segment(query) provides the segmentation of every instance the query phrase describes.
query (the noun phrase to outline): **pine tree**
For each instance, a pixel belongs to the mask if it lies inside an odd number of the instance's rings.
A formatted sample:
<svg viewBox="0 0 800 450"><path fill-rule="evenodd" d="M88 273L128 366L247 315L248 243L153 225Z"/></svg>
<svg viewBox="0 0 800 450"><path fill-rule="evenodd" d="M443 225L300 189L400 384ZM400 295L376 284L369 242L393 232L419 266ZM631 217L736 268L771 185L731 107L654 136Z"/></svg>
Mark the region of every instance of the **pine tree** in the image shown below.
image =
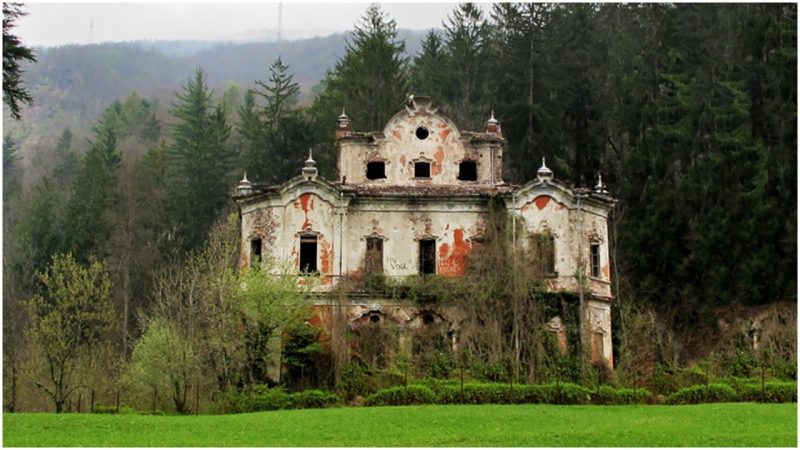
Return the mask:
<svg viewBox="0 0 800 450"><path fill-rule="evenodd" d="M206 84L206 79L202 69L198 69L178 95L171 112L177 122L172 131L172 142L169 147L170 173L169 185L172 198L172 221L176 226L185 249L191 249L202 243L215 220L222 214L228 204L231 189L235 181L232 172L235 154L228 146L229 128L226 121L224 108L220 105L213 107L212 94Z"/></svg>
<svg viewBox="0 0 800 450"><path fill-rule="evenodd" d="M556 157L561 146L561 122L558 114L559 108L557 103L560 81L552 62L556 59L552 26L554 5L531 3L520 4L496 3L492 13L493 21L489 44L495 54L489 82L491 97L496 104L495 113L502 123L509 150L507 156L510 179L522 181L534 178L543 156L554 167L561 167Z"/></svg>
<svg viewBox="0 0 800 450"><path fill-rule="evenodd" d="M32 103L33 99L22 84L22 77L23 71L20 64L26 61L31 62L36 62L36 56L30 48L24 46L16 35L12 34L11 30L15 27L17 18L27 15L21 8L22 4L14 3L3 3L3 101L9 107L12 118L19 120L21 116L21 103Z"/></svg>
<svg viewBox="0 0 800 450"><path fill-rule="evenodd" d="M403 54L406 42L397 39L396 23L382 12L378 5L373 4L367 10L348 40L345 55L326 75L319 87L319 93L312 108L314 136L315 157L318 161L322 175L331 178L335 170L334 126L344 107L355 129L367 131L380 130L402 104L409 90L407 61Z"/></svg>
<svg viewBox="0 0 800 450"><path fill-rule="evenodd" d="M104 116L94 129L95 136L90 149L83 158L78 172L75 176L71 196L66 206L65 229L65 249L73 254L78 262L86 262L91 254L100 257L105 256L105 242L110 235L109 210L114 203L116 194L117 172L122 158L117 149L118 133L121 123L119 115L120 103L116 102L106 112Z"/></svg>
<svg viewBox="0 0 800 450"><path fill-rule="evenodd" d="M246 137L246 148L250 151L246 157L246 170L252 179L262 182L280 183L295 175L310 144L310 131L302 111L296 108L299 85L292 80L293 76L288 73L289 66L284 65L280 57L269 66L269 79L266 81L256 80L257 89L250 96L246 95L244 103L240 110L241 134ZM255 96L261 99L262 105L257 105Z"/></svg>
<svg viewBox="0 0 800 450"><path fill-rule="evenodd" d="M421 45L421 53L414 58L412 66L410 70L411 82L411 91L416 95L426 95L431 97L436 101L442 102L445 100L444 93L446 85L445 57L442 38L437 31L430 30L426 35Z"/></svg>
<svg viewBox="0 0 800 450"><path fill-rule="evenodd" d="M489 34L489 25L483 17L483 13L472 3L465 3L457 6L444 23L445 33L445 52L446 72L451 74L452 80L446 92L445 104L453 119L467 129L478 129L485 122L490 104L488 93L489 70L491 61L487 43Z"/></svg>

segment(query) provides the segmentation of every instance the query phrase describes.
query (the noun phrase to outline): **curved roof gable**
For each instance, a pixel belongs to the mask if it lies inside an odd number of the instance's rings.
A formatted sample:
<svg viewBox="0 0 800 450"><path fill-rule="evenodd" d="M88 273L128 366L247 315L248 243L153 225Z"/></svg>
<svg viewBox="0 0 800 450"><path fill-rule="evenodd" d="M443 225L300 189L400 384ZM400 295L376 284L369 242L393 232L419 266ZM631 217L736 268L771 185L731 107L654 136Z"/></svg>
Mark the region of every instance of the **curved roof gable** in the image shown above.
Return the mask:
<svg viewBox="0 0 800 450"><path fill-rule="evenodd" d="M429 130L432 131L441 131L448 128L450 136L456 139L460 139L461 132L452 119L442 112L434 105L429 97L410 95L407 100L403 108L398 111L386 124L383 131L385 137L390 138L393 136L401 140L403 136L399 136L394 132L404 123L412 122L422 124L424 120L413 120L425 117L424 123L427 125L431 124L440 130Z"/></svg>

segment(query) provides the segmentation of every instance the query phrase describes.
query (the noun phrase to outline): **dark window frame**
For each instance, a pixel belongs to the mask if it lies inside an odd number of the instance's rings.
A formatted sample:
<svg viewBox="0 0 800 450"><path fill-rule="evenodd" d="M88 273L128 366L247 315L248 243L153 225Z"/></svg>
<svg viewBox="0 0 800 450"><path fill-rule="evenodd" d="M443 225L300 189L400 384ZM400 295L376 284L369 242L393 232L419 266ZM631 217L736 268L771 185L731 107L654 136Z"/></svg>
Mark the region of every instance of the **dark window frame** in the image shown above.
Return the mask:
<svg viewBox="0 0 800 450"><path fill-rule="evenodd" d="M555 236L549 232L544 232L532 235L535 262L537 274L546 277L554 277L558 274L555 269L556 263L555 240Z"/></svg>
<svg viewBox="0 0 800 450"><path fill-rule="evenodd" d="M384 255L384 239L377 237L368 237L366 240L365 263L365 273L384 274L384 269L383 263Z"/></svg>
<svg viewBox="0 0 800 450"><path fill-rule="evenodd" d="M366 178L369 180L378 180L387 178L386 173L386 161L368 161L366 167ZM379 175L374 174L379 171ZM380 167L380 170L375 168Z"/></svg>
<svg viewBox="0 0 800 450"><path fill-rule="evenodd" d="M431 162L429 161L414 161L414 179L430 179L432 171ZM428 173L425 175L421 174L419 169L422 167L426 167L425 171Z"/></svg>
<svg viewBox="0 0 800 450"><path fill-rule="evenodd" d="M253 238L250 242L250 266L253 267L260 265L261 259L262 261L263 242L261 238Z"/></svg>
<svg viewBox="0 0 800 450"><path fill-rule="evenodd" d="M463 181L478 181L477 161L471 160L464 160L459 163L459 170L458 174L457 179ZM465 170L466 167L471 167L467 170Z"/></svg>
<svg viewBox="0 0 800 450"><path fill-rule="evenodd" d="M436 260L436 239L421 239L418 244L419 258L419 273L422 275L429 275L436 274L437 267Z"/></svg>
<svg viewBox="0 0 800 450"><path fill-rule="evenodd" d="M318 236L314 235L300 235L300 245L298 258L299 264L299 271L303 274L318 274ZM310 255L313 251L313 256Z"/></svg>
<svg viewBox="0 0 800 450"><path fill-rule="evenodd" d="M600 251L600 243L590 243L590 264L591 272L590 270L591 277L601 279L602 277L602 273Z"/></svg>

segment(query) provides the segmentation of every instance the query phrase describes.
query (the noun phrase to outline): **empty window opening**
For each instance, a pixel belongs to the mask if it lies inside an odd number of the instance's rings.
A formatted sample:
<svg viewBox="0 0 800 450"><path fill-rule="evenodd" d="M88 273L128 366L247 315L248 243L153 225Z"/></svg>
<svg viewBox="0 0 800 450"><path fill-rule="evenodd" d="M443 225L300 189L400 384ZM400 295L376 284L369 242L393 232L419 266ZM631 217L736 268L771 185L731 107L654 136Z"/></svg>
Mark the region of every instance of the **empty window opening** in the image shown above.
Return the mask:
<svg viewBox="0 0 800 450"><path fill-rule="evenodd" d="M375 313L370 315L369 320L371 323L375 324L379 323L381 319L379 314Z"/></svg>
<svg viewBox="0 0 800 450"><path fill-rule="evenodd" d="M304 273L317 273L317 236L302 236L300 244L300 270Z"/></svg>
<svg viewBox="0 0 800 450"><path fill-rule="evenodd" d="M429 313L425 313L422 317L423 324L428 325L433 324L434 322L434 318L433 314Z"/></svg>
<svg viewBox="0 0 800 450"><path fill-rule="evenodd" d="M605 361L604 352L604 334L600 332L593 332L591 342L591 359L592 363L599 363Z"/></svg>
<svg viewBox="0 0 800 450"><path fill-rule="evenodd" d="M430 162L415 162L414 169L414 174L415 178L430 178L430 172L431 174L430 166Z"/></svg>
<svg viewBox="0 0 800 450"><path fill-rule="evenodd" d="M436 274L435 240L419 240L419 253L420 259L419 266L421 274Z"/></svg>
<svg viewBox="0 0 800 450"><path fill-rule="evenodd" d="M553 235L549 233L542 233L533 236L534 269L538 275L546 276L555 275L555 240Z"/></svg>
<svg viewBox="0 0 800 450"><path fill-rule="evenodd" d="M365 273L374 273L383 274L383 240L380 238L367 238L367 243L365 259Z"/></svg>
<svg viewBox="0 0 800 450"><path fill-rule="evenodd" d="M250 263L251 267L259 266L262 256L262 239L258 238L251 240L250 245Z"/></svg>
<svg viewBox="0 0 800 450"><path fill-rule="evenodd" d="M415 134L418 139L422 140L426 139L429 135L429 131L424 127L418 127L416 130Z"/></svg>
<svg viewBox="0 0 800 450"><path fill-rule="evenodd" d="M591 244L591 276L595 278L601 278L600 253L600 244Z"/></svg>
<svg viewBox="0 0 800 450"><path fill-rule="evenodd" d="M462 161L459 165L459 170L458 179L465 181L477 181L477 163L474 161Z"/></svg>
<svg viewBox="0 0 800 450"><path fill-rule="evenodd" d="M380 161L376 162L367 162L367 179L373 180L386 178L385 169L385 162Z"/></svg>

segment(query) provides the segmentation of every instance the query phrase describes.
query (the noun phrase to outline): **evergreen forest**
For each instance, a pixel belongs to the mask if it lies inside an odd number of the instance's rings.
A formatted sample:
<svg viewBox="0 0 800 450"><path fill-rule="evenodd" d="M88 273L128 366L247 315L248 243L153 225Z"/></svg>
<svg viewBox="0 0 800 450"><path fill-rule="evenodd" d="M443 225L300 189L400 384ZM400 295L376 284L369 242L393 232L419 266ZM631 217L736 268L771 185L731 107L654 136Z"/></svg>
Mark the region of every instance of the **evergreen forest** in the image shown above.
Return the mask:
<svg viewBox="0 0 800 450"><path fill-rule="evenodd" d="M79 411L115 403L180 413L232 410L236 396L280 385L287 390L326 389L350 398L417 378L457 377L516 383L542 383L557 380L640 385L665 395L696 379L757 376L796 379L797 222L797 6L793 4L631 4L457 3L440 28L423 33L398 30L396 22L376 5L368 6L350 34L265 47L258 44L221 44L190 57L169 56L153 48L114 44L35 49L36 59L23 62L20 81L32 99L22 98L19 120L4 106L3 173L3 405L6 411ZM523 183L534 178L543 157L559 179L574 187L594 187L599 174L618 203L608 224L613 236L615 371L593 377L581 363L543 356L549 343L540 335L534 349L506 365L503 354L444 355L433 347L424 361L340 360L319 345L319 330L307 324L309 292L297 290L289 269L275 262L276 278L236 269L240 245L233 192L243 174L256 183L278 184L298 175L310 148L323 178L337 179L334 126L344 107L356 131L379 131L410 94L428 96L464 130L481 131L492 113L499 121L508 144L503 169L506 182ZM750 334L726 329L720 315L734 318L776 307L780 321L763 333L760 349L752 348ZM278 358L283 368L278 380L268 374L267 365ZM545 315L530 314L531 330L543 327ZM459 292L441 279L426 288ZM386 345L387 337L374 336L375 345Z"/></svg>

